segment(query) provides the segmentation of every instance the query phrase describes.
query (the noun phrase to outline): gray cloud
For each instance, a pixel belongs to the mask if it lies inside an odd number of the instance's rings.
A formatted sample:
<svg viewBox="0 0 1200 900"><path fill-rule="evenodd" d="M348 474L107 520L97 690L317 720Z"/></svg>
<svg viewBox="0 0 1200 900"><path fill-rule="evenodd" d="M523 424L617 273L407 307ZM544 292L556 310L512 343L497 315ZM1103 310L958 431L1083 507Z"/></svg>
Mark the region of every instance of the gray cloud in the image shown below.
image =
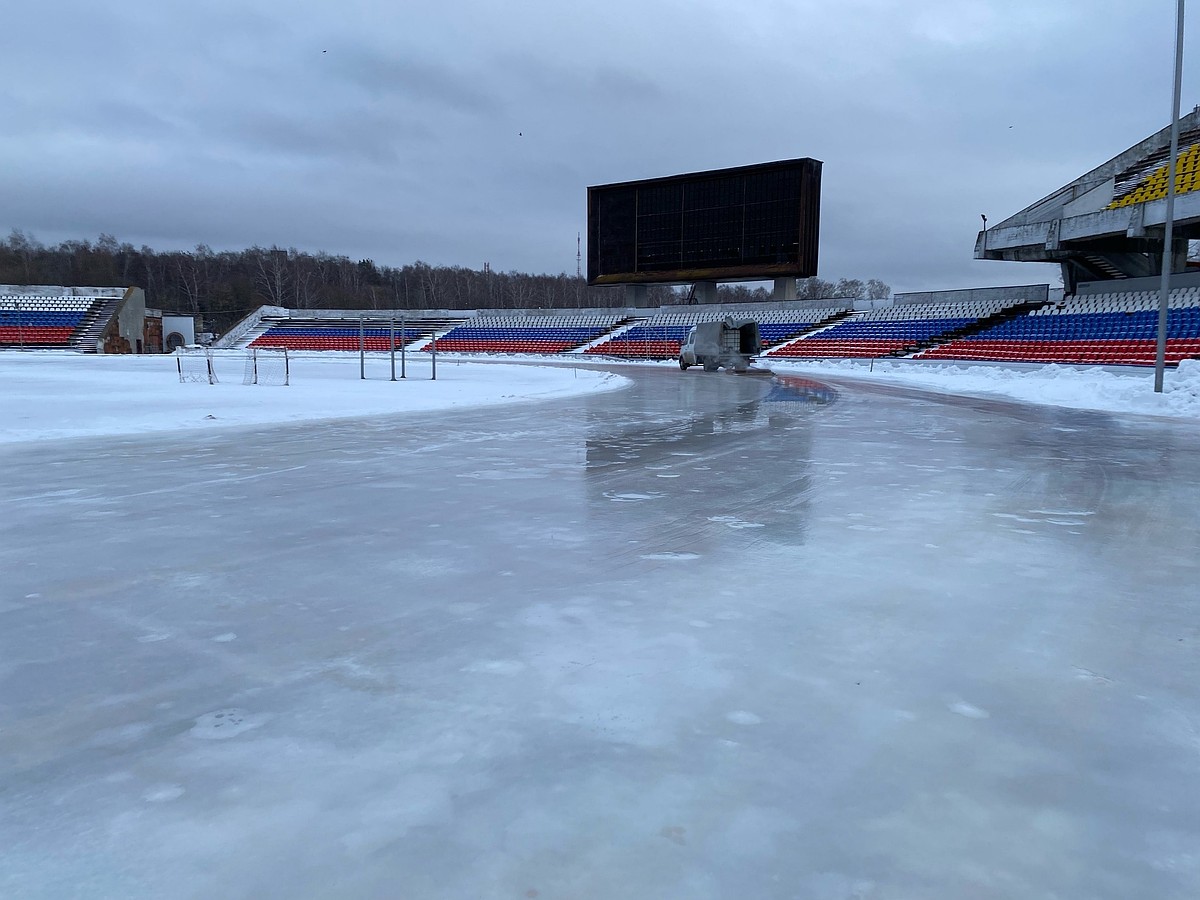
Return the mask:
<svg viewBox="0 0 1200 900"><path fill-rule="evenodd" d="M483 73L456 70L450 60L428 60L389 57L375 51L350 45L334 46L332 52L323 50L318 64L324 65L354 85L374 100L394 100L435 111L477 114L495 110L501 101L486 88Z"/></svg>
<svg viewBox="0 0 1200 900"><path fill-rule="evenodd" d="M0 98L8 140L0 144L0 181L7 221L48 241L106 233L162 247L288 245L400 264L418 258L437 263L556 272L574 270L575 234L584 228L586 185L800 156L823 159L822 275L881 277L901 289L1047 280L1053 269L975 262L970 255L981 212L996 222L1166 124L1169 100L1171 16L1114 0L1047 4L1039 0L930 0L916 5L877 0L755 0L745 3L613 0L605 5L568 7L544 0L502 5L479 0L273 4L224 0L188 7L139 0L106 6L61 0L12 10L0 43L10 80ZM1184 103L1196 101L1200 80L1188 69Z"/></svg>

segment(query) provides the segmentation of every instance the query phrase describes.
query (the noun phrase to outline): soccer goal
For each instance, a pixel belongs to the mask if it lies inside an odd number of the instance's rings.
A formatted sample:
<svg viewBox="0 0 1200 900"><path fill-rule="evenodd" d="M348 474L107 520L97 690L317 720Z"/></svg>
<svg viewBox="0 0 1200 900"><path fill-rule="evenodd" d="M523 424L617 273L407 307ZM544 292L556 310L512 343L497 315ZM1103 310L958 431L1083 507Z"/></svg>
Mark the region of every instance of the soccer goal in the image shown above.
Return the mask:
<svg viewBox="0 0 1200 900"><path fill-rule="evenodd" d="M218 380L215 370L212 349L203 347L185 347L176 348L175 353L180 383L194 382L199 383L217 384Z"/></svg>
<svg viewBox="0 0 1200 900"><path fill-rule="evenodd" d="M243 383L247 385L270 384L287 386L290 382L290 366L287 348L249 348L247 351Z"/></svg>

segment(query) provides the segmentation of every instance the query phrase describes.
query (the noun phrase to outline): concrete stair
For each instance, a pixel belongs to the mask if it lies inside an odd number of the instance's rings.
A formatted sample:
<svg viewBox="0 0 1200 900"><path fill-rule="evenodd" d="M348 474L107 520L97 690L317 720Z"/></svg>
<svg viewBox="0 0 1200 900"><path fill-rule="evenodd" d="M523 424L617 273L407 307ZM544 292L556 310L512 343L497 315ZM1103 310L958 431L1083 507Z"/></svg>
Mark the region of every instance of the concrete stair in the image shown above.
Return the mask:
<svg viewBox="0 0 1200 900"><path fill-rule="evenodd" d="M122 301L123 297L112 297L92 306L77 329L70 342L70 346L79 353L97 353L97 343L102 337L106 327Z"/></svg>
<svg viewBox="0 0 1200 900"><path fill-rule="evenodd" d="M854 315L854 310L840 310L832 315L810 326L789 338L763 350L761 356L768 356L773 352L824 331Z"/></svg>
<svg viewBox="0 0 1200 900"><path fill-rule="evenodd" d="M571 354L582 354L591 349L617 337L646 321L648 317L633 317L624 319L607 332L594 340L568 351Z"/></svg>

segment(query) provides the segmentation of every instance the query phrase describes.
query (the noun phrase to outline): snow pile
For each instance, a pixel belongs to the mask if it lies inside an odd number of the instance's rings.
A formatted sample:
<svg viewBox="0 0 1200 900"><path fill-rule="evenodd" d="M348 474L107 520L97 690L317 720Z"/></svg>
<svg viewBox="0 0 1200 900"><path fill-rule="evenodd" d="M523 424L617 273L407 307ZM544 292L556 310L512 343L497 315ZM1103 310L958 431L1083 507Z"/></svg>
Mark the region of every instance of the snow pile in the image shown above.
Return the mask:
<svg viewBox="0 0 1200 900"><path fill-rule="evenodd" d="M999 395L1026 402L1084 409L1200 419L1200 360L1184 360L1176 369L1165 372L1164 391L1160 394L1153 391L1153 369L1147 368L1118 372L1098 367L1082 368L1053 365L1034 368L1013 368L983 365L935 365L907 362L828 361L786 362L772 359L762 361L776 371L822 373L917 387L949 393Z"/></svg>
<svg viewBox="0 0 1200 900"><path fill-rule="evenodd" d="M291 386L243 386L245 354L234 351L215 354L214 365L220 383L179 383L174 356L84 356L59 351L0 354L0 443L96 435L115 435L148 432L423 412L573 396L625 387L629 380L615 374L564 367L467 364L439 359L436 381L430 380L431 360L409 355L406 380L390 382L390 363L386 354L367 356L366 380L361 380L358 355L321 356L301 355L291 358Z"/></svg>

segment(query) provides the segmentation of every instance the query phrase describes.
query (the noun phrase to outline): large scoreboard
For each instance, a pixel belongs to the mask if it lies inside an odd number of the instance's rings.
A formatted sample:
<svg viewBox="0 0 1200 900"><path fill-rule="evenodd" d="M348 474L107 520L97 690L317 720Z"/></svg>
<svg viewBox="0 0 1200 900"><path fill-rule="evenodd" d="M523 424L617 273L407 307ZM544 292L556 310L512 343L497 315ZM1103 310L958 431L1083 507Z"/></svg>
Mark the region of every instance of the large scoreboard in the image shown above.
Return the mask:
<svg viewBox="0 0 1200 900"><path fill-rule="evenodd" d="M779 277L808 277L817 274L821 161L805 158L659 178L588 187L588 284L686 283L692 281L764 280Z"/></svg>

